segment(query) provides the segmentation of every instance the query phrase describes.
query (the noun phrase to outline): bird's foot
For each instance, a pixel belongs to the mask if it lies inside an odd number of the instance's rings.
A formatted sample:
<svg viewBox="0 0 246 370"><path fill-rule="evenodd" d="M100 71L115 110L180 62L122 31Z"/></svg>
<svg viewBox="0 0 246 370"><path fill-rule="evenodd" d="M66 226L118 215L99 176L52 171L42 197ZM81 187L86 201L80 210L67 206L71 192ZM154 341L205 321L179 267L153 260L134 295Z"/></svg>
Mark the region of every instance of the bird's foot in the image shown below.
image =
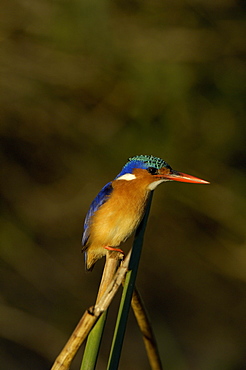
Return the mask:
<svg viewBox="0 0 246 370"><path fill-rule="evenodd" d="M124 253L120 248L116 248L108 246L105 246L104 248L110 251L113 251L118 252L124 255Z"/></svg>

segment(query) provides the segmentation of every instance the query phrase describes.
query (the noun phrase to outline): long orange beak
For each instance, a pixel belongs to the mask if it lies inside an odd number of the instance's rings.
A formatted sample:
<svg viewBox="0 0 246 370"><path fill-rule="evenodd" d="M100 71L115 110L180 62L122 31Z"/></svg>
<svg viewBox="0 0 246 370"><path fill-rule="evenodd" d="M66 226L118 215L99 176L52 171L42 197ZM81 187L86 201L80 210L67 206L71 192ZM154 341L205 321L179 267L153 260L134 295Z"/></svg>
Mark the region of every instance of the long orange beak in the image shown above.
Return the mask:
<svg viewBox="0 0 246 370"><path fill-rule="evenodd" d="M172 171L172 172L165 174L161 175L161 177L165 178L172 181L186 182L188 183L207 184L209 184L209 182L205 180L189 175L184 173L173 170Z"/></svg>

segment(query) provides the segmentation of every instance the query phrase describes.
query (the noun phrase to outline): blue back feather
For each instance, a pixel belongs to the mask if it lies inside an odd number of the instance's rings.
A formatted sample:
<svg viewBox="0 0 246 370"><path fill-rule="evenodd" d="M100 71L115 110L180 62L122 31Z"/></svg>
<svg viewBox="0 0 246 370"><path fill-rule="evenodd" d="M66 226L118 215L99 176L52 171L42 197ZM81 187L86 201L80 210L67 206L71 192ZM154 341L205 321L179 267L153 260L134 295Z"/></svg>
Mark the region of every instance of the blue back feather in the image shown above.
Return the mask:
<svg viewBox="0 0 246 370"><path fill-rule="evenodd" d="M103 187L91 204L88 212L85 219L84 226L84 232L82 238L82 245L85 246L89 237L89 230L90 222L91 218L95 212L99 209L100 206L104 204L107 200L112 191L112 187L111 182L109 182Z"/></svg>

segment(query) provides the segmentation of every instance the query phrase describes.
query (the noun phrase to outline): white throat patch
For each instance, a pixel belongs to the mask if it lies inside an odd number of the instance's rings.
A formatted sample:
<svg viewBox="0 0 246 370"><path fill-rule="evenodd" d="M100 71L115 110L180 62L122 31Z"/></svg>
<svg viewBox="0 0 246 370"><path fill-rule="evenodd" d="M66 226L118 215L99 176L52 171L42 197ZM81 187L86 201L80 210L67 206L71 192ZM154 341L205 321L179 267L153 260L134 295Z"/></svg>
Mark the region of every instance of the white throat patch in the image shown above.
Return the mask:
<svg viewBox="0 0 246 370"><path fill-rule="evenodd" d="M135 175L130 173L127 173L117 178L116 180L124 180L128 181L136 179L136 176Z"/></svg>
<svg viewBox="0 0 246 370"><path fill-rule="evenodd" d="M163 179L159 180L153 182L149 184L148 189L150 190L154 190L157 186L163 182L167 181L169 180Z"/></svg>

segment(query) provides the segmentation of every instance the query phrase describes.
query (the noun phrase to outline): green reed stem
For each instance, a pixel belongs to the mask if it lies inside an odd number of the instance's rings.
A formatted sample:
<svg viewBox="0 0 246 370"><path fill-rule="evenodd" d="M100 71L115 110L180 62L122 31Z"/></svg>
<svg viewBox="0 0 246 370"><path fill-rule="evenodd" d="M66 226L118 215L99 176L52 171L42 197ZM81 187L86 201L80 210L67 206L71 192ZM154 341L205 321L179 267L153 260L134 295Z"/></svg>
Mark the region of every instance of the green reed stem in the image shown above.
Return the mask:
<svg viewBox="0 0 246 370"><path fill-rule="evenodd" d="M144 217L142 221L137 229L134 240L133 245L132 252L129 264L129 270L126 275L121 301L120 305L113 339L111 349L107 370L116 370L119 364L122 347L124 338L131 301L136 279L138 267L142 249L145 230L151 205L152 197L153 193L151 192L146 210Z"/></svg>
<svg viewBox="0 0 246 370"><path fill-rule="evenodd" d="M105 325L107 315L107 311L105 311L98 320L95 325L93 329L89 335L87 341L83 357L80 370L91 370L95 369L99 351L100 346L104 327Z"/></svg>

